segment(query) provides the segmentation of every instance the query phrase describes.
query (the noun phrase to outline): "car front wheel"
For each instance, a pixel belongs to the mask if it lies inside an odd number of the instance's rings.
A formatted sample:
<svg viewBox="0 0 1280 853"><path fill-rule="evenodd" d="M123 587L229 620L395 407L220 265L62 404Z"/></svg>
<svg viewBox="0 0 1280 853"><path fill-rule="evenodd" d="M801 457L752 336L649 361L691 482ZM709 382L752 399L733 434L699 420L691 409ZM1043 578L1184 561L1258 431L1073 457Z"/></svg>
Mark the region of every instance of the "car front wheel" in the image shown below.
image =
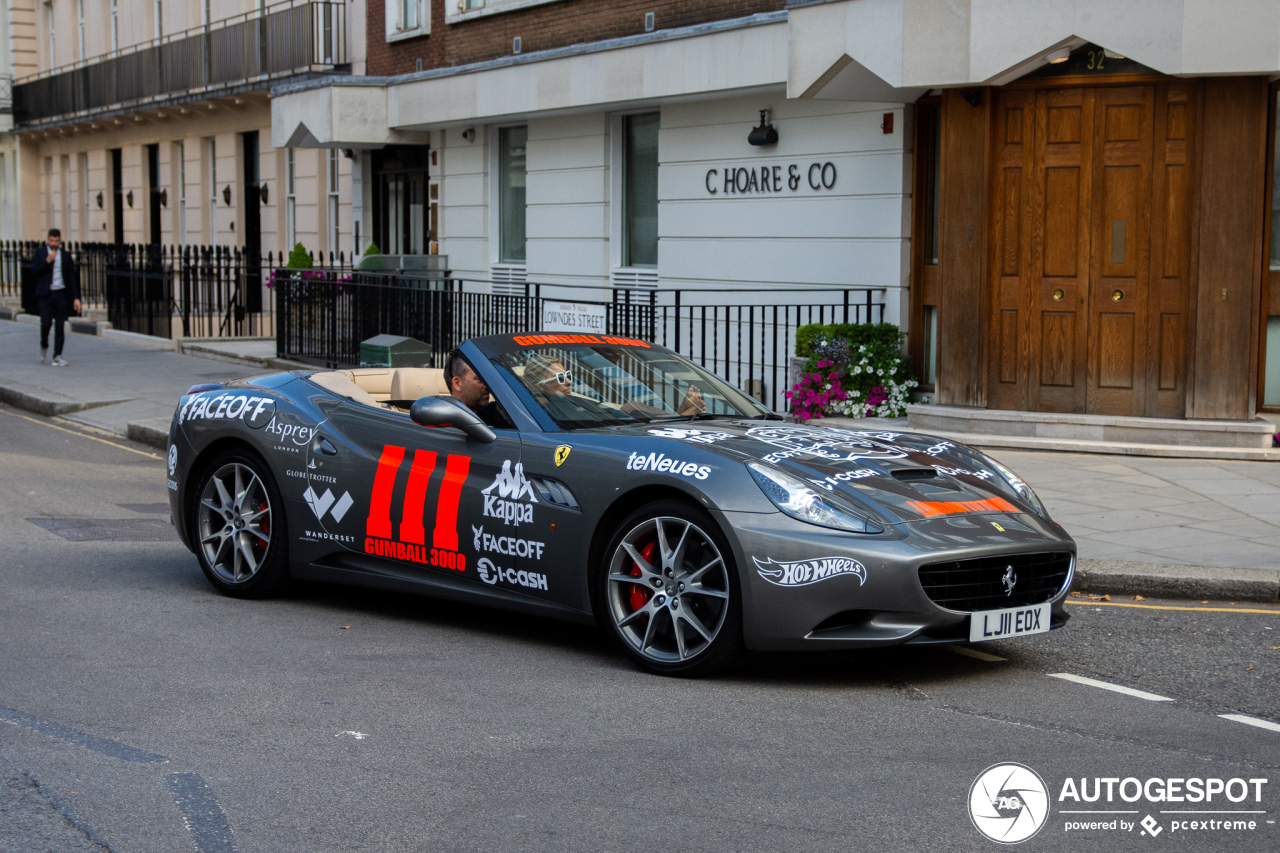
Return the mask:
<svg viewBox="0 0 1280 853"><path fill-rule="evenodd" d="M731 554L715 522L698 508L675 501L661 501L634 511L618 528L606 552L599 604L611 634L629 657L648 670L666 675L703 676L724 668L737 658L742 650L740 605Z"/></svg>
<svg viewBox="0 0 1280 853"><path fill-rule="evenodd" d="M198 559L207 578L220 591L228 595L245 598L263 598L279 592L288 580L287 552L285 541L283 500L265 463L254 454L234 451L220 455L205 471L196 492L197 499L192 511Z"/></svg>

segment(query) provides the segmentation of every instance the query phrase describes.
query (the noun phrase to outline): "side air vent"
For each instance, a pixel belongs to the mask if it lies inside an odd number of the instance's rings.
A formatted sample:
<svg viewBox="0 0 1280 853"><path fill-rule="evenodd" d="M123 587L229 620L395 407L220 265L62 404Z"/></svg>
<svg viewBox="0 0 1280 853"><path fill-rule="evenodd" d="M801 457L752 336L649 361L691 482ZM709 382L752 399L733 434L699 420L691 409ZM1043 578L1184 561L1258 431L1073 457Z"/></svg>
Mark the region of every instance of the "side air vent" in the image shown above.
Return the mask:
<svg viewBox="0 0 1280 853"><path fill-rule="evenodd" d="M579 510L580 506L568 488L563 484L553 480L540 478L528 478L537 493L540 501Z"/></svg>

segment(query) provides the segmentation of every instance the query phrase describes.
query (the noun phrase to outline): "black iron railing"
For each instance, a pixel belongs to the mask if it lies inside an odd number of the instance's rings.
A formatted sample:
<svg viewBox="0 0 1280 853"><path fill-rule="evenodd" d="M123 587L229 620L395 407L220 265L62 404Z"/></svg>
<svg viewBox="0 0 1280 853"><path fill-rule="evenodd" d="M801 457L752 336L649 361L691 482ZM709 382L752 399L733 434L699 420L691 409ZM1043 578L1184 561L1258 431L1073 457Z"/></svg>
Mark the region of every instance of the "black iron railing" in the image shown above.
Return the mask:
<svg viewBox="0 0 1280 853"><path fill-rule="evenodd" d="M345 3L334 0L301 0L277 5L148 42L94 62L54 70L39 77L20 80L13 85L13 112L17 123L27 123L245 82L331 68L348 63Z"/></svg>
<svg viewBox="0 0 1280 853"><path fill-rule="evenodd" d="M277 353L283 357L330 367L359 366L359 342L380 333L402 335L424 341L433 348L436 366L442 366L448 351L469 338L489 334L515 334L543 330L544 309L548 302L569 302L604 313L605 334L639 338L673 348L776 410L784 409L797 327L811 323L883 321L885 288L847 288L810 290L585 288L530 283L514 294L494 293L491 282L457 279L430 280L346 270L275 271L271 279L276 303Z"/></svg>

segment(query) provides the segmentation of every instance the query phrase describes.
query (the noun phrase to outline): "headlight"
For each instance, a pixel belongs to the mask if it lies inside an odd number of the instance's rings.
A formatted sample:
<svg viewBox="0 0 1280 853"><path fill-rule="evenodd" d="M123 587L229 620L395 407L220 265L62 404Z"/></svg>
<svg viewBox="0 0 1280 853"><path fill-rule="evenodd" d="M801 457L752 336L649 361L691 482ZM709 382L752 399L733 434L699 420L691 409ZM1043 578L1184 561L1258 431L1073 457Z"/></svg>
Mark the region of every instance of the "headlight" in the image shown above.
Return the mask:
<svg viewBox="0 0 1280 853"><path fill-rule="evenodd" d="M808 523L844 531L860 533L883 533L884 527L876 521L860 515L822 495L801 480L770 467L750 461L746 466L765 494L784 514Z"/></svg>
<svg viewBox="0 0 1280 853"><path fill-rule="evenodd" d="M1048 519L1049 514L1030 486L1020 477L1006 466L988 456L983 455L985 462L989 465L1002 477L1015 493L1029 504L1036 513Z"/></svg>

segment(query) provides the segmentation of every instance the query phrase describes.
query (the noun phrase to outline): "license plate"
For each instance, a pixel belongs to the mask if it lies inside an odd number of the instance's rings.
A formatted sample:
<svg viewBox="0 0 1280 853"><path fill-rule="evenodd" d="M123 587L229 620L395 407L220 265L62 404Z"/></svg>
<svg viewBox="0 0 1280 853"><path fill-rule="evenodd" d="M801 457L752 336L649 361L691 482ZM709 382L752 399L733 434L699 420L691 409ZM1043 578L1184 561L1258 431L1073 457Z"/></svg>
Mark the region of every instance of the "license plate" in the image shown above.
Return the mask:
<svg viewBox="0 0 1280 853"><path fill-rule="evenodd" d="M1042 633L1050 631L1051 606L1048 602L1043 604L997 610L981 611L971 614L969 642L977 642Z"/></svg>

